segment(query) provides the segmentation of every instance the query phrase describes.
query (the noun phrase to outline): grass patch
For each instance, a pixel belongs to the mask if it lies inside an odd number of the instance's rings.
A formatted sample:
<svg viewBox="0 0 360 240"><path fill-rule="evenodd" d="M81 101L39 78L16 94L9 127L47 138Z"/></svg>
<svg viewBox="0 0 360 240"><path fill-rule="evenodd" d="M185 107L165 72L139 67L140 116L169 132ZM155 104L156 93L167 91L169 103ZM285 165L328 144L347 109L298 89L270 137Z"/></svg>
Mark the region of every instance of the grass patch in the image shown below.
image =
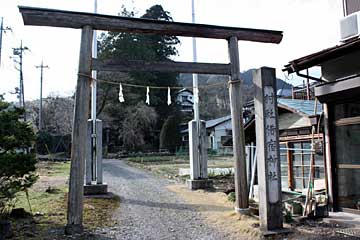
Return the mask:
<svg viewBox="0 0 360 240"><path fill-rule="evenodd" d="M177 156L144 156L142 157L130 157L126 159L127 161L132 162L145 164L152 163L163 163L167 162L178 163L188 162L188 157L182 156L181 157Z"/></svg>
<svg viewBox="0 0 360 240"><path fill-rule="evenodd" d="M70 161L64 162L55 162L43 161L39 161L37 165L37 171L40 176L69 176L70 174Z"/></svg>
<svg viewBox="0 0 360 240"><path fill-rule="evenodd" d="M51 188L54 189L52 192L41 191L37 191L29 190L29 198L33 214L34 213L39 212L45 215L49 213L58 212L62 212L63 205L64 199L64 194L68 189L64 186L60 188ZM17 196L16 208L23 208L30 213L29 205L28 205L25 193L21 192Z"/></svg>
<svg viewBox="0 0 360 240"><path fill-rule="evenodd" d="M64 227L66 223L68 187L65 183L66 177L63 182L56 181L56 185L51 185L47 187L34 188L29 190L29 195L32 211L32 216L25 219L12 219L12 227L15 235L13 239L64 239ZM116 219L113 218L113 214L120 204L119 197L114 195L112 198L84 198L84 226L87 231L91 233L95 228L112 227L117 224ZM38 184L43 184L41 177L46 178L47 182L53 178L58 180L60 176L69 176L69 171L70 163L54 162L41 162L38 169L40 177ZM16 208L23 208L28 212L30 212L25 193L19 193L17 196ZM95 237L85 239L97 239Z"/></svg>
<svg viewBox="0 0 360 240"><path fill-rule="evenodd" d="M179 168L190 168L188 155L177 155L173 156L151 156L135 157L131 157L126 159L127 163L131 166L145 170L157 176L175 180L181 182L183 182L190 177L188 176L179 176ZM233 161L231 157L222 156L214 155L209 155L208 166L210 168L228 168L233 167ZM215 176L211 173L209 174L209 178L214 179L228 177L232 177L233 173L231 171L223 173L221 176Z"/></svg>

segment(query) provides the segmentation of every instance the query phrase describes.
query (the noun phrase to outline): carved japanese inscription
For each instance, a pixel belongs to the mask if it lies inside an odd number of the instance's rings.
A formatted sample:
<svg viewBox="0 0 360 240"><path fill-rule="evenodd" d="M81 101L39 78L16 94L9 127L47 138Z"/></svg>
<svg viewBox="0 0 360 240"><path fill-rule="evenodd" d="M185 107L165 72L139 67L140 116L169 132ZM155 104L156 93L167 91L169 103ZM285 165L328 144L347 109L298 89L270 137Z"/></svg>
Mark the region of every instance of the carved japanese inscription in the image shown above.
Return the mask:
<svg viewBox="0 0 360 240"><path fill-rule="evenodd" d="M267 168L266 166L267 171L266 175L268 180L269 198L270 203L275 203L279 201L279 195L278 180L279 176L278 167L279 162L278 155L277 135L276 116L276 99L273 87L269 86L264 86L264 110L265 132L266 152L265 157Z"/></svg>

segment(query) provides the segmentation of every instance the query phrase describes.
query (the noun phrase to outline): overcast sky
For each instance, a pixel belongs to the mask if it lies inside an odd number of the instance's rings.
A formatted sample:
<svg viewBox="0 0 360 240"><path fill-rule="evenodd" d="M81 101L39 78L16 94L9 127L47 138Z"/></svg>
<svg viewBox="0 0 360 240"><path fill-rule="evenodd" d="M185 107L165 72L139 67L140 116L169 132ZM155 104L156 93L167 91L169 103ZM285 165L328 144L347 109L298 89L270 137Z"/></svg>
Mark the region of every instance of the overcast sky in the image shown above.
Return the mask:
<svg viewBox="0 0 360 240"><path fill-rule="evenodd" d="M284 75L281 71L282 67L291 60L330 47L339 43L339 20L342 16L342 0L199 0L195 0L196 4L196 23L277 30L284 31L284 39L279 45L259 43L239 42L240 62L241 71L262 66L273 67L277 69L277 77L284 79ZM14 30L3 35L2 64L0 71L0 93L6 93L6 100L15 100L14 95L9 94L18 84L19 78L12 59L12 48L19 47L21 38L24 45L30 49L24 56L24 73L25 95L26 100L39 98L39 88L40 70L34 67L40 64L42 59L50 68L44 72L44 96L51 94L69 95L73 93L76 82L80 41L80 30L44 27L38 27L24 26L17 6L20 5L77 11L92 12L94 7L94 0L0 0L0 16L4 18L4 26L9 26ZM175 21L184 22L191 22L191 0L98 0L98 13L116 15L124 4L129 10L135 8L138 15L142 15L146 9L155 4L161 4L165 10L170 12ZM198 62L215 62L224 63L228 62L227 45L224 40L216 40L198 39ZM192 61L192 55L191 38L181 38L181 44L178 48L180 55L174 59L181 61ZM319 71L313 70L313 75L320 75ZM298 84L299 79L292 82Z"/></svg>

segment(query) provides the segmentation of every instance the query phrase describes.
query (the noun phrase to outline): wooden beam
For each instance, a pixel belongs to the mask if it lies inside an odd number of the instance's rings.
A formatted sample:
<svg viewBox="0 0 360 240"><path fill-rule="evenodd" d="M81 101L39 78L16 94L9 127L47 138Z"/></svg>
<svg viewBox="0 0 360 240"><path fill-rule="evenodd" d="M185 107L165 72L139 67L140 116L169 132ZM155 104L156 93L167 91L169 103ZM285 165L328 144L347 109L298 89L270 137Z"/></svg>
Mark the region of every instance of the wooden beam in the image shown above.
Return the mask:
<svg viewBox="0 0 360 240"><path fill-rule="evenodd" d="M334 195L335 195L334 191L333 178L333 174L335 166L334 167L332 159L334 152L331 152L332 146L332 141L333 143L335 137L332 134L333 125L332 124L333 120L331 116L329 113L328 104L324 102L323 106L324 116L323 124L324 122L324 141L323 139L324 146L324 150L325 162L326 170L325 168L326 173L327 195L328 193L329 203L330 209L333 209L334 205Z"/></svg>
<svg viewBox="0 0 360 240"><path fill-rule="evenodd" d="M89 26L84 26L82 30L79 64L79 73L84 74L78 76L75 98L75 109L74 113L72 137L71 158L71 165L69 187L68 205L67 214L67 224L65 230L66 234L75 234L83 232L83 195L84 175L84 171L86 151L87 127L87 123L89 112L88 106L90 101L90 79L85 76L91 74L92 49L93 29Z"/></svg>
<svg viewBox="0 0 360 240"><path fill-rule="evenodd" d="M230 103L231 114L232 124L233 146L234 157L235 163L235 171L234 175L235 179L235 193L236 197L235 210L240 213L247 213L249 208L247 179L246 168L245 138L244 133L243 118L242 109L243 111L242 94L242 82L240 79L240 65L239 61L238 40L236 37L231 37L228 42L228 46L231 65L231 75L229 87Z"/></svg>
<svg viewBox="0 0 360 240"><path fill-rule="evenodd" d="M165 62L152 62L140 60L103 60L93 59L92 69L98 71L106 71L129 72L136 71L143 72L147 72L151 71L156 72L169 72L188 73L209 74L230 75L230 64L223 64L203 63L181 62L173 62L169 61Z"/></svg>
<svg viewBox="0 0 360 240"><path fill-rule="evenodd" d="M149 34L180 36L222 39L228 39L233 35L239 40L251 41L269 43L280 43L283 36L281 31L264 30L244 28L226 27L210 25L174 22L134 18L105 15L49 9L19 6L25 25L58 27L71 28L75 28L79 29L86 25L92 26L94 30L99 30L119 32L127 32Z"/></svg>
<svg viewBox="0 0 360 240"><path fill-rule="evenodd" d="M291 190L294 190L295 186L294 187L293 174L293 158L292 151L288 149L292 147L291 146L289 142L286 142L286 147L288 148L287 153L288 172L288 185ZM280 139L279 140L280 142ZM280 171L281 173L281 170Z"/></svg>

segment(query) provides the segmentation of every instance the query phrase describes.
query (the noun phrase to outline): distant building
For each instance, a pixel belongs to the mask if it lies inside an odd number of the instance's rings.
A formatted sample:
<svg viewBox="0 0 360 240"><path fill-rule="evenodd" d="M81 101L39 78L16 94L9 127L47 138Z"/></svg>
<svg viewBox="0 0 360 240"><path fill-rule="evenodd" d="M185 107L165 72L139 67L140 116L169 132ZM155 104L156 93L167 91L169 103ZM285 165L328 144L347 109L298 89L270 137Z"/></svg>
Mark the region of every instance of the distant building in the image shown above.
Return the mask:
<svg viewBox="0 0 360 240"><path fill-rule="evenodd" d="M282 89L278 89L277 92L277 96L280 97L285 98L292 97L292 89L284 88Z"/></svg>
<svg viewBox="0 0 360 240"><path fill-rule="evenodd" d="M194 100L193 92L190 90L185 88L177 92L177 95L176 100L180 107L182 112L188 113L192 113L193 110Z"/></svg>

